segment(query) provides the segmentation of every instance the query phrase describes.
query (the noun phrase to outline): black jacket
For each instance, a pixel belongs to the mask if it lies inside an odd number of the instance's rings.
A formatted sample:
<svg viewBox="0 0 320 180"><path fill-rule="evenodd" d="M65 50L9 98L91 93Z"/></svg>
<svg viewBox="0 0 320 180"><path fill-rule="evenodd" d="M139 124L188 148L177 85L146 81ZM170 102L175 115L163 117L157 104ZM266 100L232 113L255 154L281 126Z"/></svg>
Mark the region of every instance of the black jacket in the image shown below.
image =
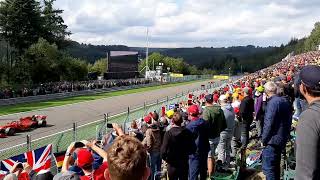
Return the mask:
<svg viewBox="0 0 320 180"><path fill-rule="evenodd" d="M254 99L248 96L246 97L245 97L242 101L240 105L240 114L241 118L244 123L248 123L251 124L253 120L254 104Z"/></svg>
<svg viewBox="0 0 320 180"><path fill-rule="evenodd" d="M180 166L186 164L184 163L188 163L189 155L194 153L196 149L196 146L191 132L187 129L183 127L172 127L170 130L165 133L162 146L161 147L161 153L162 159L172 166Z"/></svg>

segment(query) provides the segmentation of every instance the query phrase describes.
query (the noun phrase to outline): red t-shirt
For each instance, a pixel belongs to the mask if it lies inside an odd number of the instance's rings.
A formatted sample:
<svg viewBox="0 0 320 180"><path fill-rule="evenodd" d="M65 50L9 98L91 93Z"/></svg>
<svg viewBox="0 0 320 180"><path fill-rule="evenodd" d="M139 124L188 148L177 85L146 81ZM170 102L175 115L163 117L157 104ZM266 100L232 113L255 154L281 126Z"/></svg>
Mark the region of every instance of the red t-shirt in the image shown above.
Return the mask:
<svg viewBox="0 0 320 180"><path fill-rule="evenodd" d="M93 171L93 179L91 179L91 175L87 175L83 176L80 177L81 180L108 180L104 177L104 173L107 168L108 168L108 164L107 162L103 162L103 164L97 169Z"/></svg>

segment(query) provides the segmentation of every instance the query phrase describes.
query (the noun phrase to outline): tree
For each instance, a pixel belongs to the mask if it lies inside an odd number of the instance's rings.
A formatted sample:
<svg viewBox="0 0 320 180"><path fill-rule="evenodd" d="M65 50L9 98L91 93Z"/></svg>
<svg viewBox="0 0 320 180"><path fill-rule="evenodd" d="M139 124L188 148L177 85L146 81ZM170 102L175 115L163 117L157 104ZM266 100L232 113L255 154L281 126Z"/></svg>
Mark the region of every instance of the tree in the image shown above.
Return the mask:
<svg viewBox="0 0 320 180"><path fill-rule="evenodd" d="M60 79L60 75L64 73L64 69L60 68L62 56L57 47L55 44L51 44L46 40L42 38L41 37L37 43L30 46L26 52L24 56L25 61L30 65L29 73L30 71L31 78L34 83L43 83L49 81L53 82L55 81L59 81Z"/></svg>
<svg viewBox="0 0 320 180"><path fill-rule="evenodd" d="M320 22L316 22L318 23L315 23L314 28L311 33L309 37L306 40L304 44L304 50L307 51L312 51L317 50L317 46L320 45Z"/></svg>
<svg viewBox="0 0 320 180"><path fill-rule="evenodd" d="M37 41L43 31L43 27L40 8L40 3L35 0L6 0L0 2L0 30L1 35L9 44L17 49L19 55L22 55L25 49L27 49L29 46Z"/></svg>
<svg viewBox="0 0 320 180"><path fill-rule="evenodd" d="M44 38L51 43L56 43L60 49L67 35L68 36L72 33L68 31L67 30L68 26L64 24L64 21L61 15L63 12L63 10L53 8L53 4L56 0L43 0L44 7L42 12L43 16L43 24L44 28L42 36Z"/></svg>
<svg viewBox="0 0 320 180"><path fill-rule="evenodd" d="M103 76L103 74L107 72L107 59L105 58L101 58L103 59L98 60L92 65L93 64L88 65L88 71L91 73L95 72L102 76Z"/></svg>

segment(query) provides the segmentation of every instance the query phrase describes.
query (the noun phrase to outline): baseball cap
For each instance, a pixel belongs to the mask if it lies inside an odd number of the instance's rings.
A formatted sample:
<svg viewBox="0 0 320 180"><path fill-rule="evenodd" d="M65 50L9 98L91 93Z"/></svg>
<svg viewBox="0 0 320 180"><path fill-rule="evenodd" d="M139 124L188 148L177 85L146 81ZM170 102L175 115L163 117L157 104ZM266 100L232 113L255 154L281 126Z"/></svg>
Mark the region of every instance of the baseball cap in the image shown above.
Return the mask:
<svg viewBox="0 0 320 180"><path fill-rule="evenodd" d="M93 156L89 150L85 149L80 149L78 152L77 156L78 158L78 166L81 168L85 166L85 165L89 165L93 163L94 159L93 160Z"/></svg>
<svg viewBox="0 0 320 180"><path fill-rule="evenodd" d="M197 105L191 105L188 109L189 114L193 115L191 116L195 116L199 115L199 109Z"/></svg>
<svg viewBox="0 0 320 180"><path fill-rule="evenodd" d="M320 66L312 65L307 65L301 70L300 75L299 74L302 83L306 86L312 89L319 88L320 88Z"/></svg>
<svg viewBox="0 0 320 180"><path fill-rule="evenodd" d="M144 117L144 121L148 124L150 124L152 119L153 118L149 115Z"/></svg>
<svg viewBox="0 0 320 180"><path fill-rule="evenodd" d="M212 102L213 100L213 95L211 94L209 94L205 96L206 103L207 102Z"/></svg>
<svg viewBox="0 0 320 180"><path fill-rule="evenodd" d="M71 171L66 171L68 172L60 173L59 173L53 177L53 180L80 180L80 178L76 173Z"/></svg>
<svg viewBox="0 0 320 180"><path fill-rule="evenodd" d="M174 113L174 111L172 110L170 110L166 112L167 117L170 119L173 117Z"/></svg>
<svg viewBox="0 0 320 180"><path fill-rule="evenodd" d="M225 95L221 95L219 98L220 101L224 101L227 100L227 96Z"/></svg>
<svg viewBox="0 0 320 180"><path fill-rule="evenodd" d="M263 86L259 86L257 89L258 92L263 93L264 91L264 87Z"/></svg>

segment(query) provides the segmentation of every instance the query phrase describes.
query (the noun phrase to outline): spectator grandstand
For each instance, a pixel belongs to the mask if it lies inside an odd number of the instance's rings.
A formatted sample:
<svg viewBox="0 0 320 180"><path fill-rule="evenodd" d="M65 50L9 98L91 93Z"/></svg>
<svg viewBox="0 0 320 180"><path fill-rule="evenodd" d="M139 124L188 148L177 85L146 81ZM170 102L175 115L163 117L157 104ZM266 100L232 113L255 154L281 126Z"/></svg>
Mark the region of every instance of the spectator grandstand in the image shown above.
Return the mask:
<svg viewBox="0 0 320 180"><path fill-rule="evenodd" d="M278 63L266 68L233 81L231 80L220 87L198 91L185 95L185 98L180 98L169 101L162 107L157 107L155 112L147 109L143 118L136 117L129 119L122 129L118 124L104 124L98 133L103 132L103 137L91 141L89 137L84 137L85 141L72 143L62 152L63 162L59 172L54 179L64 179L72 177L79 179L131 179L135 180L148 179L160 179L168 176L172 179L197 179L200 173L202 179L206 179L205 175L209 166L214 167L209 178L220 179L238 179L253 178L260 175L261 170L268 177L262 177L268 179L289 179L294 178L295 170L295 148L296 128L299 123L301 113L306 108L300 104L308 104L300 93L301 79L298 83L294 83L299 77L299 73L306 65L320 65L320 51L312 51L285 59ZM7 165L5 159L1 163L2 177L25 179L29 179L46 174L46 180L51 178L57 171L49 171L51 165L39 170L31 167L26 163L21 165L14 163L9 168L3 169L3 164ZM43 90L36 90L42 93L86 89L134 83L148 83L145 81L140 81L108 82L110 81L92 83L68 84L61 83L57 84L43 85ZM223 131L219 130L219 135L214 137L219 144L217 148L212 148L213 142L209 141L209 129L216 127L208 125L211 119L214 125L215 117L203 117L209 104L224 114L221 118L225 120L227 125ZM176 149L181 149L180 144L188 144L189 151L183 152L183 163L170 154L177 155ZM213 160L214 165L207 163L208 154ZM169 143L168 139L175 141L186 141L177 143ZM10 93L7 89L5 98L10 97ZM315 172L314 176L319 178L319 172ZM252 103L247 101L253 101L254 107L250 108ZM59 157L55 156L58 165ZM291 122L283 122L288 118ZM284 165L280 166L281 158ZM254 114L249 110L255 109ZM189 176L185 177L188 171Z"/></svg>
<svg viewBox="0 0 320 180"><path fill-rule="evenodd" d="M68 92L80 91L98 89L102 89L114 87L127 86L144 84L148 84L152 81L151 80L147 80L143 78L139 79L135 79L117 80L97 80L93 81L71 82L54 82L41 84L32 88L28 88L26 87L18 89L7 88L1 89L0 90L0 99L6 99L11 98L22 97L42 95L59 93Z"/></svg>

